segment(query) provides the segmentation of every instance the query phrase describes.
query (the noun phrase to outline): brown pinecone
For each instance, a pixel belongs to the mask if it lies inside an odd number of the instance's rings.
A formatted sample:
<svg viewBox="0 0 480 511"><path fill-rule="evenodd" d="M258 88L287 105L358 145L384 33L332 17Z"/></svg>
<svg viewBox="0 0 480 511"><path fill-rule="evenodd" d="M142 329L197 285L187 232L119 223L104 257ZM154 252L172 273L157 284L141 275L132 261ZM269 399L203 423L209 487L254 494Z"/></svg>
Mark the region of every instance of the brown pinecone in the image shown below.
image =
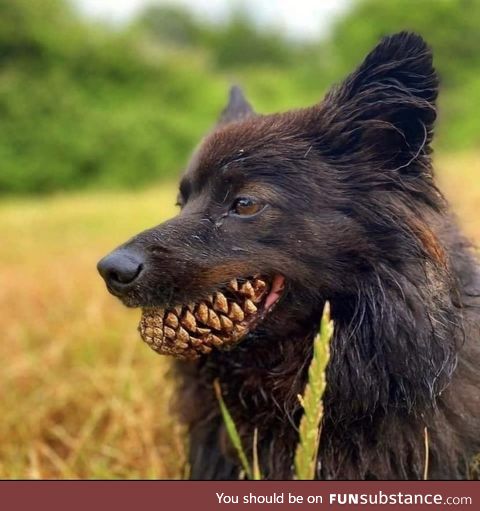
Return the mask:
<svg viewBox="0 0 480 511"><path fill-rule="evenodd" d="M151 348L159 353L172 355L178 358L194 360L203 354L209 354L213 347L224 349L229 349L242 339L248 331L257 310L257 306L266 295L268 286L265 281L259 278L254 278L240 283L235 279L231 281L225 293L217 292L212 296L196 304L181 305L167 310L159 308L147 308L143 310L139 326L139 330L142 338Z"/></svg>

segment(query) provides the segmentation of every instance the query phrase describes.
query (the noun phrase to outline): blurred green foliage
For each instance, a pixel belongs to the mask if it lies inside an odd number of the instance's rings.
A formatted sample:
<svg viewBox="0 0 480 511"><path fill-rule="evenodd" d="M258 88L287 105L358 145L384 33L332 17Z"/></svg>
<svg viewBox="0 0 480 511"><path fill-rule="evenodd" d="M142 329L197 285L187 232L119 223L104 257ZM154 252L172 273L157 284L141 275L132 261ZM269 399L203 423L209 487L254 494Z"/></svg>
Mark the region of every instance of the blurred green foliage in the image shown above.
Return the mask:
<svg viewBox="0 0 480 511"><path fill-rule="evenodd" d="M38 193L83 187L133 187L176 175L185 163L189 153L200 138L213 124L224 103L230 83L241 83L257 110L266 112L304 106L320 100L327 86L350 72L382 35L405 29L417 30L433 45L443 85L438 145L448 150L473 148L480 143L480 122L477 105L480 101L480 3L476 0L358 0L334 25L328 37L309 42L291 41L275 28L258 28L247 12L235 9L223 25L216 25L197 19L188 11L172 6L151 6L128 26L114 29L82 19L65 0L0 0L0 193Z"/></svg>

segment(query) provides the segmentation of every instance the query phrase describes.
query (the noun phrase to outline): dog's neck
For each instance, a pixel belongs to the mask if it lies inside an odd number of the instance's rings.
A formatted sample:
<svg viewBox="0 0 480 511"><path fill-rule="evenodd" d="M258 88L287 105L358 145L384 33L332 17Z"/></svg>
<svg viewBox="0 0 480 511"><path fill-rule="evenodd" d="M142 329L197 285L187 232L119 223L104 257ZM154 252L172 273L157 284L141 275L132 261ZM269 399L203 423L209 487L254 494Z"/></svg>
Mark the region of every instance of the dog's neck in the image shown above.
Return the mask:
<svg viewBox="0 0 480 511"><path fill-rule="evenodd" d="M336 330L332 345L332 356L328 373L328 402L335 402L335 408L352 417L369 415L378 410L386 411L393 408L408 413L422 413L434 405L437 397L448 383L456 362L456 347L462 329L457 323L451 290L444 287L445 277L439 278L438 272L443 270L428 263L409 265L409 272L399 273L390 268L380 268L375 276L358 289L358 295L347 300L333 300L332 307Z"/></svg>
<svg viewBox="0 0 480 511"><path fill-rule="evenodd" d="M332 315L336 326L331 348L331 357L327 372L326 408L336 422L352 420L394 409L400 413L422 414L434 406L437 397L448 383L456 362L456 345L460 336L460 326L456 323L451 289L442 288L445 277L440 278L438 272L443 270L428 263L418 261L409 265L408 272L401 273L390 268L379 266L375 274L359 283L358 292L354 295L331 298ZM236 393L250 410L252 405L268 416L268 406L278 409L269 412L293 415L299 410L297 395L303 391L312 354L312 341L319 324L310 318L303 325L310 324L309 331L298 324L292 330L262 329L231 352L215 354L205 365L212 369L212 375L229 384L232 398ZM319 319L323 303L315 314Z"/></svg>

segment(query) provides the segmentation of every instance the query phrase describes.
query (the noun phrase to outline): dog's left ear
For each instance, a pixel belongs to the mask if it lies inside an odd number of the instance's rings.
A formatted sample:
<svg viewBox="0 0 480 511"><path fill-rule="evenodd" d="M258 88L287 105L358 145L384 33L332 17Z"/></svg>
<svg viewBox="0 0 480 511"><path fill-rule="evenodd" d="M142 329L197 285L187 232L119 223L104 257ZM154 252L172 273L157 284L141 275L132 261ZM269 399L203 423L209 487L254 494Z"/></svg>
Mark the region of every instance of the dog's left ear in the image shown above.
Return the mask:
<svg viewBox="0 0 480 511"><path fill-rule="evenodd" d="M321 151L338 161L376 163L387 169L407 169L415 160L424 161L430 152L429 145L431 141L436 113L435 105L438 89L438 79L432 64L432 53L422 38L416 34L403 32L383 39L379 44L366 58L359 68L340 85L331 90L316 109L318 122L315 135L317 146Z"/></svg>
<svg viewBox="0 0 480 511"><path fill-rule="evenodd" d="M231 122L238 121L255 114L250 104L246 99L240 87L233 85L230 90L228 103L221 114L217 124L219 126L227 124Z"/></svg>

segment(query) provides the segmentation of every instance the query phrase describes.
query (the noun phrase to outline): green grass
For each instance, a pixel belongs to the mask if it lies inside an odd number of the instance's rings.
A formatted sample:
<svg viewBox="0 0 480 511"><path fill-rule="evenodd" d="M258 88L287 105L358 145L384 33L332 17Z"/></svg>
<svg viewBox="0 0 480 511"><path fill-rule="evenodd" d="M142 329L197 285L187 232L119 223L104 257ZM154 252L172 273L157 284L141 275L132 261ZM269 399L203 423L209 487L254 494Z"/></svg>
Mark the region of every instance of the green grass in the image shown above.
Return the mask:
<svg viewBox="0 0 480 511"><path fill-rule="evenodd" d="M214 380L214 391L216 395L227 433L230 440L236 451L243 470L248 479L253 480L254 478L254 471L250 463L247 458L242 442L235 423L224 401L220 384L218 380ZM255 470L256 479L261 479L260 472L259 470Z"/></svg>
<svg viewBox="0 0 480 511"><path fill-rule="evenodd" d="M299 397L304 412L299 425L299 442L296 449L294 464L295 464L295 478L301 480L312 480L316 478L317 468L317 457L321 434L323 414L323 397L326 387L326 369L330 356L330 343L334 330L334 325L330 317L330 303L326 302L323 313L319 332L313 341L313 356L308 371L308 380L303 395Z"/></svg>
<svg viewBox="0 0 480 511"><path fill-rule="evenodd" d="M140 230L156 224L175 213L175 185L165 185L148 191L115 193L87 193L38 199L4 200L0 205L0 326L2 333L0 359L4 361L0 377L0 478L181 478L185 436L169 410L169 401L172 395L172 382L169 374L170 360L156 355L141 342L136 330L140 312L126 309L107 293L95 269L96 261L108 251ZM444 158L439 161L441 187L452 202L468 235L480 242L480 155L471 154Z"/></svg>
<svg viewBox="0 0 480 511"><path fill-rule="evenodd" d="M297 396L304 411L299 427L299 438L295 454L295 479L302 480L312 480L316 478L317 456L321 433L321 426L323 415L323 395L326 388L326 369L330 355L330 343L334 330L333 322L330 318L330 303L326 302L321 320L320 330L313 340L313 354L308 371L308 380L303 393ZM244 473L249 480L261 480L262 476L259 464L257 448L258 428L254 428L252 452L252 465L249 461L235 423L224 401L220 383L218 379L214 381L214 389L229 439L236 451Z"/></svg>

